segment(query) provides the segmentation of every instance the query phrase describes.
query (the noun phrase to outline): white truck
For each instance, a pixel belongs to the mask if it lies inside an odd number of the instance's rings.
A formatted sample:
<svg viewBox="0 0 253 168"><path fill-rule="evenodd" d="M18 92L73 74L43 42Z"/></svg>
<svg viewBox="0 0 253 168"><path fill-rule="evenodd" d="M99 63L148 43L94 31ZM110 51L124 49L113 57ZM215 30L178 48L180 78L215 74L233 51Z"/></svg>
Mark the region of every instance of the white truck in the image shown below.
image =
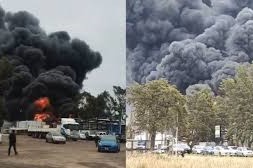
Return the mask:
<svg viewBox="0 0 253 168"><path fill-rule="evenodd" d="M50 132L58 132L65 136L66 138L70 138L74 140L80 139L79 138L79 125L74 119L70 118L61 118L61 123L55 128L50 128L45 122L37 121L20 121L16 123L16 127L13 127L9 129L17 132L22 130L23 131L27 131L27 134L35 138L45 138L46 134Z"/></svg>
<svg viewBox="0 0 253 168"><path fill-rule="evenodd" d="M61 118L61 123L60 130L61 134L65 136L67 138L74 140L78 140L80 138L79 135L80 126L79 123L77 123L75 119L71 118Z"/></svg>
<svg viewBox="0 0 253 168"><path fill-rule="evenodd" d="M33 121L33 120L31 121L20 121L16 122L16 127L12 127L8 130L13 131L15 131L17 133L26 133L30 136L34 137L35 138L44 138L48 132L55 131L59 132L60 130L60 126L59 126L56 128L50 128L48 124L47 126L45 122L37 121Z"/></svg>
<svg viewBox="0 0 253 168"><path fill-rule="evenodd" d="M28 126L28 135L29 135L35 138L45 138L46 134L50 132L60 132L60 126L58 126L55 128L50 128L48 124L47 126L44 122L35 121L34 124Z"/></svg>

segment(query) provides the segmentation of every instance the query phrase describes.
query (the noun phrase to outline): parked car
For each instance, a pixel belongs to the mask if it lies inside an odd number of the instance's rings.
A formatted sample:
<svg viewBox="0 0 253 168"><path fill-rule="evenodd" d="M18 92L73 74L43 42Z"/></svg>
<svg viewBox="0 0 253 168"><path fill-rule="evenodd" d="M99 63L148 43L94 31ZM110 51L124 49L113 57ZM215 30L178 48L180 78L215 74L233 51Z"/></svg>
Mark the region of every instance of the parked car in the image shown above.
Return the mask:
<svg viewBox="0 0 253 168"><path fill-rule="evenodd" d="M96 133L100 136L107 135L107 133L105 132L101 132L101 131Z"/></svg>
<svg viewBox="0 0 253 168"><path fill-rule="evenodd" d="M71 131L70 135L70 139L74 140L72 141L76 141L80 138L79 134L79 131L74 130L72 131Z"/></svg>
<svg viewBox="0 0 253 168"><path fill-rule="evenodd" d="M190 149L190 147L186 144L176 144L172 145L172 150L175 154L175 152L182 153L180 152L185 152L189 153Z"/></svg>
<svg viewBox="0 0 253 168"><path fill-rule="evenodd" d="M229 155L232 156L236 156L237 154L237 148L239 147L235 146L228 146L229 151Z"/></svg>
<svg viewBox="0 0 253 168"><path fill-rule="evenodd" d="M160 153L158 154L166 153L167 150L168 152L168 146L161 146L161 147L155 150L154 149L154 153Z"/></svg>
<svg viewBox="0 0 253 168"><path fill-rule="evenodd" d="M79 138L83 140L88 138L86 137L87 133L85 132L88 132L84 130L80 130L79 133Z"/></svg>
<svg viewBox="0 0 253 168"><path fill-rule="evenodd" d="M98 146L98 152L106 151L111 152L120 152L120 144L116 137L117 136L109 135L104 135L104 137L103 135L99 141Z"/></svg>
<svg viewBox="0 0 253 168"><path fill-rule="evenodd" d="M237 150L237 155L240 156L245 156L246 157L253 156L253 151L250 149L246 147L238 147Z"/></svg>
<svg viewBox="0 0 253 168"><path fill-rule="evenodd" d="M214 155L225 156L229 155L229 149L227 147L221 146L215 146L214 149Z"/></svg>
<svg viewBox="0 0 253 168"><path fill-rule="evenodd" d="M202 151L202 154L205 155L213 155L214 153L214 147L210 146L205 146Z"/></svg>
<svg viewBox="0 0 253 168"><path fill-rule="evenodd" d="M198 145L194 145L192 149L192 153L197 154L201 154L205 146Z"/></svg>
<svg viewBox="0 0 253 168"><path fill-rule="evenodd" d="M139 150L143 149L146 149L146 141L143 141L141 140L137 142L136 150L137 149L141 149Z"/></svg>
<svg viewBox="0 0 253 168"><path fill-rule="evenodd" d="M46 142L57 143L64 143L65 145L66 141L66 138L64 136L57 132L49 132L46 136Z"/></svg>

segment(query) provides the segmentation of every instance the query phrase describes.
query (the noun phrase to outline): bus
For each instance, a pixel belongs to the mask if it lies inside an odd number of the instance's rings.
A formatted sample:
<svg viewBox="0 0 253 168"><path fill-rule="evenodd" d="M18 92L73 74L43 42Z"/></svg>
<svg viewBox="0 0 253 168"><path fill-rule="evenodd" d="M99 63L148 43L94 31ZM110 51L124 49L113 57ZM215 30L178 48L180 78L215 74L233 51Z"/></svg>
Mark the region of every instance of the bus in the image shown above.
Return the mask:
<svg viewBox="0 0 253 168"><path fill-rule="evenodd" d="M121 125L120 127L120 123L118 120L102 119L96 119L84 120L76 119L77 123L78 121L80 125L80 130L84 130L88 132L89 134L89 138L92 139L95 137L98 132L105 132L106 134L110 134L115 135L120 137L121 141L124 141L125 139L125 124L121 123Z"/></svg>

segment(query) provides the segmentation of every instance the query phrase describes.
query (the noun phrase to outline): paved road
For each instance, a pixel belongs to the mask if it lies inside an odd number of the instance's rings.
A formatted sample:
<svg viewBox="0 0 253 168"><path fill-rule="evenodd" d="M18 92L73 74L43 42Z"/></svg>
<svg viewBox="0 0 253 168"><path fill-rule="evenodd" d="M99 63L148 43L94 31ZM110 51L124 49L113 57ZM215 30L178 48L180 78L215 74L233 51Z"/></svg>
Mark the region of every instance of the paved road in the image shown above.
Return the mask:
<svg viewBox="0 0 253 168"><path fill-rule="evenodd" d="M0 146L0 167L7 168L121 168L125 167L125 144L122 144L121 151L120 153L98 153L93 141L81 141L73 142L75 141L70 141L65 144L56 144L46 143L44 139L35 139L31 137L21 135L17 137L17 148L19 155L15 156L13 150L10 157L7 156L8 145L6 136L3 137L3 142Z"/></svg>

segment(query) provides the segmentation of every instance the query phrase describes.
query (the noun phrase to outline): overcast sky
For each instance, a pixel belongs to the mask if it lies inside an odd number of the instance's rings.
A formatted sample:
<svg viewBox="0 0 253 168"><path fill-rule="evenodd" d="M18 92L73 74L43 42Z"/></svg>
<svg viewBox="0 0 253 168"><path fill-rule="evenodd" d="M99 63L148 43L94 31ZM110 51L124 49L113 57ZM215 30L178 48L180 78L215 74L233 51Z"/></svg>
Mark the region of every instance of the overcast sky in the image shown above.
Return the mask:
<svg viewBox="0 0 253 168"><path fill-rule="evenodd" d="M103 58L103 61L100 67L94 70L89 74L87 75L88 79L84 81L84 89L94 95L100 93L105 90L112 92L112 85L118 85L125 88L126 70L125 55L126 51L125 38L125 17L126 19L125 12L126 8L125 4L125 0L77 0L73 1L55 0L0 0L1 5L5 11L17 12L18 11L25 10L33 14L40 20L40 26L48 33L56 31L64 30L68 32L72 38L78 38L85 41L94 50L100 52Z"/></svg>

